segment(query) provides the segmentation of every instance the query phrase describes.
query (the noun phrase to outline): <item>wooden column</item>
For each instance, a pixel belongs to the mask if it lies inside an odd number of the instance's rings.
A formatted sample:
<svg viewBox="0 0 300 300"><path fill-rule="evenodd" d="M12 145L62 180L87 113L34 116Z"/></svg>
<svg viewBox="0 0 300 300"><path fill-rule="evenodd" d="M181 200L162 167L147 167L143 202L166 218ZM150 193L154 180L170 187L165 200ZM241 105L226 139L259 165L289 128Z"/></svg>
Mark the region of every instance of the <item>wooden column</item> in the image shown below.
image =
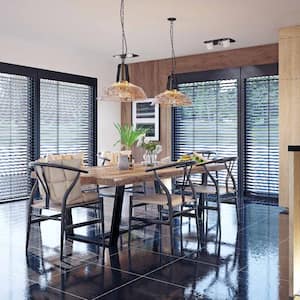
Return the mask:
<svg viewBox="0 0 300 300"><path fill-rule="evenodd" d="M280 135L280 194L279 203L281 206L288 207L289 200L288 187L289 182L288 159L288 145L300 145L300 26L294 26L281 29L279 35L279 117L280 123L279 127Z"/></svg>
<svg viewBox="0 0 300 300"><path fill-rule="evenodd" d="M289 296L292 297L300 293L300 146L290 146L289 149L289 215Z"/></svg>

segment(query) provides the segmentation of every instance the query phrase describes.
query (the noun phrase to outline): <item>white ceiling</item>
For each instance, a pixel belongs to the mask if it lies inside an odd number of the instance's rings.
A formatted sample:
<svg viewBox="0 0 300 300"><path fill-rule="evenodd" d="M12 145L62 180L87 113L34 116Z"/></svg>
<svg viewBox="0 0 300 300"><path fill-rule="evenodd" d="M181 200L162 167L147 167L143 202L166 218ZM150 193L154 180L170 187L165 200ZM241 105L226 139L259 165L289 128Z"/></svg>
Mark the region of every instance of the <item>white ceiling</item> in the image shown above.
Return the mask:
<svg viewBox="0 0 300 300"><path fill-rule="evenodd" d="M232 37L238 41L230 48L237 48L278 42L278 32L279 28L292 25L300 25L300 0L154 0L150 1L142 0L125 0L125 27L127 35L129 51L141 54L139 60L145 60L170 57L169 25L166 19L170 16L178 17L175 26L175 48L177 56L207 52L203 42L205 40L226 37ZM119 53L121 48L119 14L120 0L0 0L1 7L0 14L0 36L42 43L51 46L76 49L98 54L100 58L110 59L112 55Z"/></svg>

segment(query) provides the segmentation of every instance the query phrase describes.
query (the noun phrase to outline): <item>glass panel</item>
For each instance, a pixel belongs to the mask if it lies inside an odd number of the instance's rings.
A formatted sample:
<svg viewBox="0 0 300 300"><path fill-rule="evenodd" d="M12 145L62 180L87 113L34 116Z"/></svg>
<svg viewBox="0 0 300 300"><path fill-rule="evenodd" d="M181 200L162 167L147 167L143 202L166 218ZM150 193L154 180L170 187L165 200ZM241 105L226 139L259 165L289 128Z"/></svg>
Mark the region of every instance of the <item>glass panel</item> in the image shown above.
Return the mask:
<svg viewBox="0 0 300 300"><path fill-rule="evenodd" d="M278 76L265 76L261 77L255 77L246 79L246 153L245 176L245 190L248 195L254 195L272 197L278 197L279 163L279 141L278 122L279 118L278 89Z"/></svg>
<svg viewBox="0 0 300 300"><path fill-rule="evenodd" d="M31 79L27 77L0 73L0 158L0 201L17 200L27 198L30 188L30 183L28 169L28 164L30 160L30 149L31 141L30 137L31 127L31 117L30 112L31 108L32 88L32 84Z"/></svg>
<svg viewBox="0 0 300 300"><path fill-rule="evenodd" d="M51 153L71 153L84 152L86 160L92 153L89 133L92 119L89 116L89 110L92 92L90 86L51 80L41 79L40 84L40 152L41 156Z"/></svg>

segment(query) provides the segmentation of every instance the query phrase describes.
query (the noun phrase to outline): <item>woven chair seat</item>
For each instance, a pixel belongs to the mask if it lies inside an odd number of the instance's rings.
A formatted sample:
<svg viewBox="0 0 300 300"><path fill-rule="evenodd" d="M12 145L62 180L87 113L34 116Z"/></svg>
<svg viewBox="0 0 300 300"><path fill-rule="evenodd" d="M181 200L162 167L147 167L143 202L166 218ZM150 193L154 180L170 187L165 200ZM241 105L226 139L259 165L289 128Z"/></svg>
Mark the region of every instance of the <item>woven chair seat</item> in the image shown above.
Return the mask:
<svg viewBox="0 0 300 300"><path fill-rule="evenodd" d="M148 204L159 205L163 206L168 204L168 201L166 195L162 194L155 194L151 195L147 195L135 196L132 199L134 204ZM185 196L184 199L184 203L183 203L181 195L177 195L173 194L171 195L172 201L172 206L178 206L184 204L190 203L196 201L190 196Z"/></svg>
<svg viewBox="0 0 300 300"><path fill-rule="evenodd" d="M194 187L195 193L200 194L200 193L205 194L216 194L216 189L215 185L196 185L196 184L192 187ZM224 186L219 186L219 195L231 194L235 193L234 189L230 187L228 189ZM187 191L191 192L191 190L190 188L186 188L185 191Z"/></svg>
<svg viewBox="0 0 300 300"><path fill-rule="evenodd" d="M99 202L99 198L97 193L95 192L83 192L81 197L77 199L73 200L71 204L67 204L66 207L69 208L75 207L88 204L96 204ZM45 209L45 201L43 200L36 200L32 205L33 208L41 209ZM61 203L56 203L50 200L50 209L56 210L57 211L61 211L62 206Z"/></svg>

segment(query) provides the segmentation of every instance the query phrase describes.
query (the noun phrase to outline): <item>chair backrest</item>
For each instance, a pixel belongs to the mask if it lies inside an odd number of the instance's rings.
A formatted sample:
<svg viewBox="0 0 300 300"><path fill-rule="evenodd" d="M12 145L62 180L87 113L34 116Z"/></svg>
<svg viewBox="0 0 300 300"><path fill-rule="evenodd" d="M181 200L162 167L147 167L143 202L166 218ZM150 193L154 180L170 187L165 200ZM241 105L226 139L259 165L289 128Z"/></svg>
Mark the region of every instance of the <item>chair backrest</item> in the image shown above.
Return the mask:
<svg viewBox="0 0 300 300"><path fill-rule="evenodd" d="M203 166L206 173L216 187L219 185L219 174L217 173L222 172L222 170L218 171L219 172L212 171L211 172L210 166L213 164L217 164L222 165L224 166L223 171L225 171L226 172L225 179L225 183L226 189L233 188L234 191L236 191L236 187L237 188L235 179L233 175L233 169L237 160L237 157L221 157L223 158L219 158L202 163L196 165L199 166ZM216 176L213 175L214 172L216 173Z"/></svg>
<svg viewBox="0 0 300 300"><path fill-rule="evenodd" d="M84 167L85 165L85 159L84 154L83 152L79 152L77 153L73 153L55 154L48 154L48 156L46 158L47 162L51 162L65 160L80 160L80 167Z"/></svg>
<svg viewBox="0 0 300 300"><path fill-rule="evenodd" d="M107 162L108 164L111 160L109 158L102 156L100 155L102 154L98 154L99 163L101 166L105 166Z"/></svg>
<svg viewBox="0 0 300 300"><path fill-rule="evenodd" d="M214 151L203 149L200 149L196 150L192 151L194 152L187 153L190 154L197 153L202 155L205 159L209 159L212 155L216 155L216 152Z"/></svg>
<svg viewBox="0 0 300 300"><path fill-rule="evenodd" d="M87 173L87 171L79 169L81 163L81 159L68 159L66 160L56 160L53 162L34 162L30 164L30 168L34 168L37 179L39 182L40 192L45 195L44 199L46 203L47 208L51 207L52 203L57 205L58 204L64 206L68 204L76 203L82 196L81 189L81 185L79 179L80 173Z"/></svg>
<svg viewBox="0 0 300 300"><path fill-rule="evenodd" d="M155 177L156 181L159 186L160 189L165 193L168 200L168 204L170 208L172 205L171 195L169 190L162 180L161 179L159 175L159 171L162 170L170 168L180 168L182 172L180 175L183 179L184 185L183 183L180 187L181 192L182 200L184 203L185 193L185 189L189 186L191 187L193 194L195 198L195 194L192 181L190 175L191 175L192 167L196 163L193 161L184 161L182 162L178 162L167 164L162 165L152 168L150 168L146 169L146 172L154 172Z"/></svg>

